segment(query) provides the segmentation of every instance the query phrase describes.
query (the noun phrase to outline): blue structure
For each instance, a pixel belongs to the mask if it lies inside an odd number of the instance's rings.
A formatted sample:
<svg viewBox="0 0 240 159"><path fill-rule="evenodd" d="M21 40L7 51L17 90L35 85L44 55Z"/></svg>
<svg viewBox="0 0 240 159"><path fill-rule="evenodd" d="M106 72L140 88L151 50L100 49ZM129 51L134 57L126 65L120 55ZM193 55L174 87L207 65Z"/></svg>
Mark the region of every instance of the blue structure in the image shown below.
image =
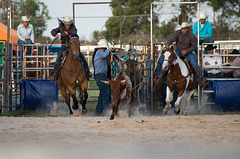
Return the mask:
<svg viewBox="0 0 240 159"><path fill-rule="evenodd" d="M214 91L215 101L216 109L224 111L240 111L240 80L233 80L229 81L213 81Z"/></svg>
<svg viewBox="0 0 240 159"><path fill-rule="evenodd" d="M25 110L43 110L48 112L53 107L54 103L58 104L58 86L56 81L54 82L47 80L21 80L20 85L20 107L23 106Z"/></svg>

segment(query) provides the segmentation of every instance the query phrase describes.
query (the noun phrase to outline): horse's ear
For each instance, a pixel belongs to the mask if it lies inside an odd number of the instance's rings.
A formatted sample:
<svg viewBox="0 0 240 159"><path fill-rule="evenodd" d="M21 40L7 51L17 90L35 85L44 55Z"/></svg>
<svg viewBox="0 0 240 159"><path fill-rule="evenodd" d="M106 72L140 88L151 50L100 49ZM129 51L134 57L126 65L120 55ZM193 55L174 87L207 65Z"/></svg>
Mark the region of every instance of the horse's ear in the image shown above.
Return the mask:
<svg viewBox="0 0 240 159"><path fill-rule="evenodd" d="M73 38L71 37L73 36L69 35L69 39Z"/></svg>
<svg viewBox="0 0 240 159"><path fill-rule="evenodd" d="M174 48L172 44L171 46L171 50L174 50Z"/></svg>

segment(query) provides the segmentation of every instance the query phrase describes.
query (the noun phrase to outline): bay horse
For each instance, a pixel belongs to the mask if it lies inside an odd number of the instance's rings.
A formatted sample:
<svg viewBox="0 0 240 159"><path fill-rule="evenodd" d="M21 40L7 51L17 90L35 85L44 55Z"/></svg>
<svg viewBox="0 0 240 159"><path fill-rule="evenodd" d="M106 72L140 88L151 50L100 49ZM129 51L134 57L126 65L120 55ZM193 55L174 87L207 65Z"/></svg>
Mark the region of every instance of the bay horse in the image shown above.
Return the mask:
<svg viewBox="0 0 240 159"><path fill-rule="evenodd" d="M175 108L174 112L179 115L180 111L179 105L181 101L181 103L183 107L182 115L187 115L187 109L190 103L190 99L192 95L197 87L197 81L195 76L188 63L184 62L173 50L173 49L172 45L170 48L167 48L163 55L164 55L164 61L162 67L164 70L168 70L167 79L167 87L166 102L167 104L163 110L163 114L166 114L168 109L171 105L170 103L173 99L173 92L175 89L178 93L178 97L176 102L175 103ZM186 98L182 97L186 96ZM182 101L180 100L185 99Z"/></svg>
<svg viewBox="0 0 240 159"><path fill-rule="evenodd" d="M84 65L82 61L79 60L80 44L79 38L77 37L70 37L69 46L69 48L63 53L64 58L59 69L59 73L57 81L61 93L65 100L65 102L68 106L70 113L71 116L73 113L72 109L77 110L79 109L78 102L74 92L75 88L79 88L79 96L80 100L79 102L82 106L82 114L85 114L87 110L85 105L88 97L87 88L86 77L84 69ZM67 90L73 99L73 104L71 109L70 103L70 99L67 93Z"/></svg>

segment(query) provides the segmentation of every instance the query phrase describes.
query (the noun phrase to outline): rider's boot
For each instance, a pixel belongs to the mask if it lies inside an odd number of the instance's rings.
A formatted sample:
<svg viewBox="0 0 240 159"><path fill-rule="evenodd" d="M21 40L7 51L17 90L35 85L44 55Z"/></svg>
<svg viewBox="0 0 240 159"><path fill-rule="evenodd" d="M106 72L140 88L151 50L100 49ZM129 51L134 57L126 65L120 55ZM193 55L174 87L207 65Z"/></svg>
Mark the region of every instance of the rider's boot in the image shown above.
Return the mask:
<svg viewBox="0 0 240 159"><path fill-rule="evenodd" d="M190 66L193 68L194 72L200 81L199 84L199 86L204 87L202 86L207 86L208 84L208 80L199 72L197 68L192 65Z"/></svg>
<svg viewBox="0 0 240 159"><path fill-rule="evenodd" d="M168 70L163 70L161 74L154 79L154 83L162 85L163 83L163 78L166 74L167 76Z"/></svg>
<svg viewBox="0 0 240 159"><path fill-rule="evenodd" d="M92 76L91 72L89 71L90 70L85 67L85 70L86 78L89 82L89 78L93 77Z"/></svg>

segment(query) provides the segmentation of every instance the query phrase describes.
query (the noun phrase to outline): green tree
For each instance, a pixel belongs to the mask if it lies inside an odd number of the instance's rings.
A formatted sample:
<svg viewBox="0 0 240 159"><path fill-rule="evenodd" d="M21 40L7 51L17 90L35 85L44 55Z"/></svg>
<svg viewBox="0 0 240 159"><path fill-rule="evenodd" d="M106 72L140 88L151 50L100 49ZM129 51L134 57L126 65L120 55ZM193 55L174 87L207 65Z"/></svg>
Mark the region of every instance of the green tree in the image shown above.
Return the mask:
<svg viewBox="0 0 240 159"><path fill-rule="evenodd" d="M145 1L147 0L112 0L112 2L121 2L122 24L122 32L123 42L137 42L139 38L142 39L142 42L149 42L150 38L150 5L153 0ZM105 25L106 29L106 37L112 39L116 41L118 41L120 33L120 29L119 24L120 24L119 13L119 5L114 3L110 4L112 8L112 13L114 17L110 17L107 21ZM159 28L158 25L158 18L155 18L154 24L154 28ZM131 41L128 40L131 39Z"/></svg>
<svg viewBox="0 0 240 159"><path fill-rule="evenodd" d="M47 14L49 14L49 12L46 5L38 0L14 0L16 1L12 1L12 27L17 30L17 26L21 23L21 18L23 15L27 15L30 19L30 23L32 24L34 28L35 40L36 42L40 42L45 39L42 35L45 30L46 30L47 24L47 19L48 21L51 17ZM0 19L2 23L7 24L7 1L1 1L0 4Z"/></svg>

